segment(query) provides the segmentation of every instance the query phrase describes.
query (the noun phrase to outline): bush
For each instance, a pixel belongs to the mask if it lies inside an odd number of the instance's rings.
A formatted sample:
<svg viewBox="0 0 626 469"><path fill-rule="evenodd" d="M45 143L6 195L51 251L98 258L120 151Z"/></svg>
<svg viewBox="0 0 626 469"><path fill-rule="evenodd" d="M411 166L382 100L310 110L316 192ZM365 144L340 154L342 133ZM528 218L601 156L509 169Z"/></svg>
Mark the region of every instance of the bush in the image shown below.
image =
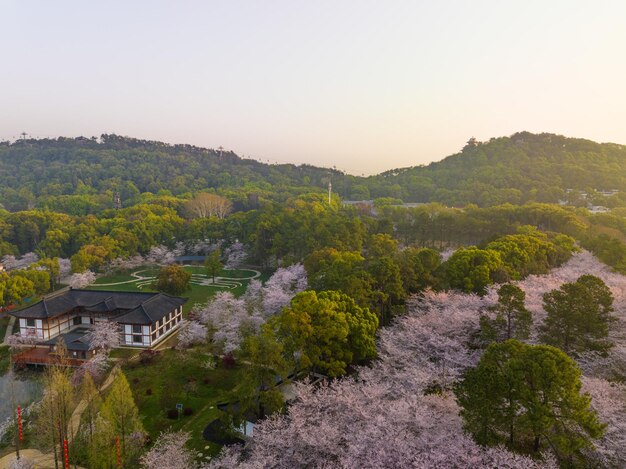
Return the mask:
<svg viewBox="0 0 626 469"><path fill-rule="evenodd" d="M151 388L147 388L149 389L146 389L146 395L150 396L154 393L153 392Z"/></svg>
<svg viewBox="0 0 626 469"><path fill-rule="evenodd" d="M179 415L179 413L177 409L169 409L167 412L167 418L173 420L178 419Z"/></svg>
<svg viewBox="0 0 626 469"><path fill-rule="evenodd" d="M143 350L139 355L139 360L142 365L145 365L151 363L154 359L160 352L159 351L151 350Z"/></svg>
<svg viewBox="0 0 626 469"><path fill-rule="evenodd" d="M234 367L236 363L235 359L233 355L229 353L229 354L224 355L222 359L222 363L225 369L230 369Z"/></svg>
<svg viewBox="0 0 626 469"><path fill-rule="evenodd" d="M183 411L183 415L185 416L189 416L193 414L193 409L188 407L185 407Z"/></svg>

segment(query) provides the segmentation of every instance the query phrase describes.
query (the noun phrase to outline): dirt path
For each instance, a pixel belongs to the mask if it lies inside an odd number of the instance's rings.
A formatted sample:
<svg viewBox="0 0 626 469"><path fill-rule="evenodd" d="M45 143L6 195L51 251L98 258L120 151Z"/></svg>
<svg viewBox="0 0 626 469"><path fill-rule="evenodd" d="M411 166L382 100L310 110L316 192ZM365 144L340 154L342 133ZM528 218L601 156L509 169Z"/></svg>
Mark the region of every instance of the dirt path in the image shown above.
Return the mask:
<svg viewBox="0 0 626 469"><path fill-rule="evenodd" d="M6 343L8 339L12 334L13 333L14 325L17 319L13 316L11 316L3 339L3 343Z"/></svg>

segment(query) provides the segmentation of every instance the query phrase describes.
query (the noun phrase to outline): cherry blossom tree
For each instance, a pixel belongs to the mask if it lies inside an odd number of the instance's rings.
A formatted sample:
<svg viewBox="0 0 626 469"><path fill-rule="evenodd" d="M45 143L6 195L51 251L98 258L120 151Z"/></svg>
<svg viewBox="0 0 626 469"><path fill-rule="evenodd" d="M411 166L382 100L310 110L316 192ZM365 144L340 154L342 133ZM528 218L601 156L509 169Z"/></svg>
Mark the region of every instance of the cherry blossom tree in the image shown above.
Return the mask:
<svg viewBox="0 0 626 469"><path fill-rule="evenodd" d="M64 278L71 274L71 263L70 259L64 258L60 258L58 259L59 263L59 274L60 278Z"/></svg>
<svg viewBox="0 0 626 469"><path fill-rule="evenodd" d="M184 446L189 438L189 434L184 432L162 432L158 437L153 447L141 457L140 462L145 469L184 469L196 467L193 453Z"/></svg>
<svg viewBox="0 0 626 469"><path fill-rule="evenodd" d="M103 377L109 365L109 358L106 353L100 352L93 356L88 360L82 363L80 367L78 367L72 376L72 383L77 386L81 383L85 374L89 373L95 382L99 382Z"/></svg>
<svg viewBox="0 0 626 469"><path fill-rule="evenodd" d="M540 461L515 454L501 447L482 448L464 433L457 403L449 391L468 369L476 364L483 351L471 346L478 332L480 314L498 301L497 287L491 287L484 297L456 292L426 292L409 300L406 315L397 318L391 326L380 330L378 336L378 360L369 367L359 368L355 376L319 386L304 383L295 386L296 397L286 414L268 418L255 427L253 440L244 447L228 447L208 464L207 468L308 467L409 467L418 468L469 467L544 468L558 467L554 457L548 454ZM605 437L596 441L596 450L588 450L589 462L597 467L617 467L626 457L626 391L622 385L608 382L607 378L626 374L626 277L612 272L585 250L574 255L567 263L545 275L532 275L516 283L526 294L526 305L540 324L545 315L542 306L542 294L589 273L599 276L609 287L614 297L615 316L619 319L608 334L615 345L606 357L599 354L582 354L577 360L586 375L582 378L584 391L592 396L592 405L607 426ZM244 306L262 311L266 287L257 282L251 282L247 293L242 296ZM537 341L537 325L531 331L530 344Z"/></svg>
<svg viewBox="0 0 626 469"><path fill-rule="evenodd" d="M213 342L221 344L225 353L232 352L238 348L242 339L242 330L243 325L250 322L252 317L249 313L243 300L234 297L232 293L224 291L216 294L212 300L204 306L195 310L194 313L199 317L201 322L210 326L213 331Z"/></svg>
<svg viewBox="0 0 626 469"><path fill-rule="evenodd" d="M118 347L120 343L120 326L114 321L97 321L92 327L90 332L88 333L88 337L90 350L100 350L107 354L112 349Z"/></svg>
<svg viewBox="0 0 626 469"><path fill-rule="evenodd" d="M205 343L207 340L208 330L206 326L195 320L191 320L183 319L179 327L178 342L178 349L185 349L191 347L192 345Z"/></svg>
<svg viewBox="0 0 626 469"><path fill-rule="evenodd" d="M38 255L32 252L29 252L18 258L12 255L7 255L3 256L0 262L6 270L11 270L26 269L32 264L36 263L39 259Z"/></svg>
<svg viewBox="0 0 626 469"><path fill-rule="evenodd" d="M177 256L175 252L163 245L159 245L157 246L153 246L145 257L146 263L151 264L162 265L166 265L174 263Z"/></svg>
<svg viewBox="0 0 626 469"><path fill-rule="evenodd" d="M288 267L277 269L275 273L270 277L263 287L262 298L263 311L266 316L273 315L289 304L292 298L297 294L305 290L307 286L307 277L305 267L301 264L295 264Z"/></svg>
<svg viewBox="0 0 626 469"><path fill-rule="evenodd" d="M75 273L70 276L69 281L69 286L74 289L79 289L84 288L89 285L95 282L97 276L92 271L88 270L81 273Z"/></svg>
<svg viewBox="0 0 626 469"><path fill-rule="evenodd" d="M225 267L228 269L235 269L241 266L247 258L247 254L245 248L243 244L239 242L235 242L224 251L226 259Z"/></svg>
<svg viewBox="0 0 626 469"><path fill-rule="evenodd" d="M13 348L17 348L25 346L31 346L37 343L41 338L37 336L37 330L29 328L28 329L24 329L17 333L11 335L6 339L5 344L10 346Z"/></svg>

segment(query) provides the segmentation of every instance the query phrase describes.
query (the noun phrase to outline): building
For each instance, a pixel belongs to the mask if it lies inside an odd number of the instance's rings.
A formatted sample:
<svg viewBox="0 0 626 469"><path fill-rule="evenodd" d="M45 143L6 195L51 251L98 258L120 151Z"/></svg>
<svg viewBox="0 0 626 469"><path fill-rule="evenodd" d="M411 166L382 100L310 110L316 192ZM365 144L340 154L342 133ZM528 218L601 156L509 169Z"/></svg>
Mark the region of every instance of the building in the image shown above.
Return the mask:
<svg viewBox="0 0 626 469"><path fill-rule="evenodd" d="M63 339L72 358L83 359L88 358L89 347L86 336L89 332L92 325L99 321L115 321L120 327L120 345L132 347L149 348L157 344L170 334L178 327L182 317L182 306L187 299L159 293L125 292L94 290L68 289L48 296L32 306L10 313L19 320L19 333L24 336L37 338L39 346L46 346L52 351L59 337Z"/></svg>

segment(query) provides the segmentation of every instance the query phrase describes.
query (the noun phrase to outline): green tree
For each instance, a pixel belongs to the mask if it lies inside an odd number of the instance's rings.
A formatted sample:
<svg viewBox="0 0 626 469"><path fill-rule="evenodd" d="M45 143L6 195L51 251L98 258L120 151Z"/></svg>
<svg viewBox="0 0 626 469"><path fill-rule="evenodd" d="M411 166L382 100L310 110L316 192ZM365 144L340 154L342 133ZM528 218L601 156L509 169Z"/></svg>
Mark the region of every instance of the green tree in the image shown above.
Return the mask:
<svg viewBox="0 0 626 469"><path fill-rule="evenodd" d="M531 453L538 456L543 449L551 449L562 463L569 465L582 458L581 451L593 447L592 440L601 437L605 426L599 422L597 415L590 407L591 397L581 393L580 370L573 360L557 348L541 345L534 346L525 344L512 339L501 343L491 343L476 367L468 371L464 379L455 390L466 428L480 444L495 445L503 443L513 450L523 453Z"/></svg>
<svg viewBox="0 0 626 469"><path fill-rule="evenodd" d="M221 260L221 253L219 249L216 249L209 254L204 261L204 265L207 270L207 275L212 278L213 284L215 281L215 276L220 273L224 266Z"/></svg>
<svg viewBox="0 0 626 469"><path fill-rule="evenodd" d="M161 268L153 285L153 287L159 291L174 295L179 295L191 289L190 288L191 273L187 271L182 267L178 265L170 265Z"/></svg>
<svg viewBox="0 0 626 469"><path fill-rule="evenodd" d="M263 327L259 334L248 335L242 343L239 354L241 360L248 364L247 370L238 388L238 393L242 404L241 409L242 415L252 408L261 419L267 415L281 410L284 404L282 394L275 386L277 376L283 379L287 376L288 365L283 355L283 346L276 338L274 331L269 327Z"/></svg>
<svg viewBox="0 0 626 469"><path fill-rule="evenodd" d="M524 307L525 292L515 285L509 284L505 284L500 287L498 291L498 303L489 308L490 312L496 316L492 318L487 315L482 315L480 319L481 333L482 339L487 342L498 341L502 341L514 338L522 340L528 339L532 322L532 313Z"/></svg>
<svg viewBox="0 0 626 469"><path fill-rule="evenodd" d="M445 278L450 287L460 289L467 292L474 292L482 295L486 293L486 287L496 280L496 273L505 267L499 252L488 250L483 250L476 247L458 249L442 266L445 272Z"/></svg>
<svg viewBox="0 0 626 469"><path fill-rule="evenodd" d="M139 450L143 444L143 435L145 431L139 417L139 413L126 377L122 372L118 371L114 381L101 407L100 413L101 419L98 423L97 430L98 437L100 438L99 445L108 441L110 446L119 436L122 467L131 467L131 460L137 456ZM109 447L103 454L111 467L113 465L115 454ZM100 462L99 467L103 466L101 457L95 455ZM104 467L110 467L105 462Z"/></svg>
<svg viewBox="0 0 626 469"><path fill-rule="evenodd" d="M289 306L271 320L276 332L278 340L282 342L288 357L295 360L297 367L308 368L325 373L331 376L338 376L344 374L348 365L358 361L372 358L376 356L375 334L378 326L378 318L366 308L359 307L353 299L346 295L335 291L326 291L318 293L314 291L305 291L295 296Z"/></svg>
<svg viewBox="0 0 626 469"><path fill-rule="evenodd" d="M307 271L309 285L317 291L332 290L340 291L351 297L361 306L367 306L371 299L371 292L373 279L365 268L365 259L359 252L347 251L339 251L333 248L326 248L312 252L305 260L304 265Z"/></svg>
<svg viewBox="0 0 626 469"><path fill-rule="evenodd" d="M583 275L575 282L563 284L560 288L544 294L543 303L547 316L541 328L541 340L545 343L558 347L569 353L591 350L606 351L612 344L608 339L609 325L614 319L611 313L613 309L613 297L609 289L603 281L597 277L590 275Z"/></svg>

